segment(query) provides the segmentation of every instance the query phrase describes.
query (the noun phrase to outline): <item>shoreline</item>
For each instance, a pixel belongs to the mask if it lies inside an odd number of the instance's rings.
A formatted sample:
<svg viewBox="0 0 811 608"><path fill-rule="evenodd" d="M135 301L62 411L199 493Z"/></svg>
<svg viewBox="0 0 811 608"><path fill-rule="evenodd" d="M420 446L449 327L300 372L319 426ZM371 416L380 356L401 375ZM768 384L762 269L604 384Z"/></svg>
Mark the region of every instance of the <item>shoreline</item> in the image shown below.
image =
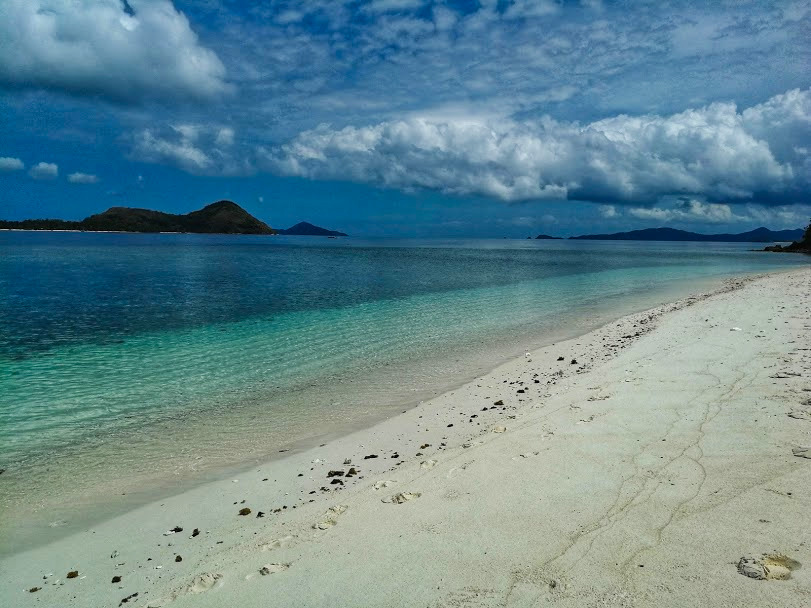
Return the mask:
<svg viewBox="0 0 811 608"><path fill-rule="evenodd" d="M9 513L6 526L0 527L0 540L5 536L5 543L0 543L0 559L15 554L15 547L23 545L40 547L70 536L81 530L98 525L154 502L158 502L212 483L217 483L257 467L271 464L290 455L313 449L325 442L332 442L353 434L371 429L406 412L461 388L520 358L519 352L551 347L557 343L578 339L633 314L641 314L658 307L670 304L674 297L679 301L695 297L703 297L725 290L727 281L761 276L755 272L729 277L724 275L702 277L690 280L682 279L630 303L626 302L621 313L612 308L586 315L575 325L565 324L565 328L525 343L508 354L497 347L498 355L488 352L487 358L463 357L465 371L472 365L476 367L436 390L427 388L416 396L399 394L373 415L369 413L338 428L324 427L316 433L283 442L260 454L246 453L239 460L212 465L197 470L197 463L176 462L178 473L163 476L133 475L120 483L111 481L110 476L95 480L95 485L78 485L70 494L58 493L43 500L39 494L29 494L8 505L9 512L22 508L31 512L21 518ZM69 470L82 465L74 454L61 468ZM13 536L3 530L9 530L9 520L18 532ZM171 429L152 428L152 432L162 435ZM24 479L28 476L22 471L11 474ZM166 454L173 461L178 460L175 454ZM19 530L32 530L22 536ZM183 435L187 444L191 436ZM788 268L773 273L792 271ZM70 507L62 507L66 500Z"/></svg>
<svg viewBox="0 0 811 608"><path fill-rule="evenodd" d="M70 605L110 605L135 592L145 605L224 605L269 590L257 567L276 559L270 583L281 585L321 563L317 572L332 581L337 576L379 599L383 590L368 585L379 567L370 556L359 557L362 568L334 571L344 559L337 547L376 554L381 542L395 555L423 554L426 534L438 544L430 549L444 555L445 541L463 536L479 518L501 500L500 492L479 490L480 483L502 468L535 464L557 480L562 492L575 477L595 487L594 506L579 493L578 504L546 506L544 521L587 518L596 522L602 480L573 460L565 442L574 442L578 432L590 432L618 412L588 412L607 404L623 389L646 384L635 370L612 390L598 390L619 360L648 343L666 338L656 328L682 316L693 322L695 308L741 307L740 292L746 288L768 301L766 283L801 283L807 289L809 271L792 269L753 278L727 280L727 286L709 295L693 296L615 321L576 338L553 344L501 365L473 381L378 424L244 472L237 481L222 480L146 505L57 542L2 559L0 590L23 606L41 601ZM481 589L482 605L511 605L512 597L550 592L549 576L525 572L506 588ZM509 524L509 545L516 558L526 555L527 547L514 547L538 525L556 539L571 538L572 532L552 531L527 511L524 518L505 513L500 524ZM415 542L397 540L405 535L391 519L428 503L436 520L409 529ZM459 560L474 572L490 572L495 581L506 574L491 572L498 559L482 557L488 550L473 543L474 553ZM434 580L435 575L408 559L402 573L380 585L391 594L398 580ZM456 582L443 579L447 588L430 591L428 582L413 595L390 604L411 605L440 600ZM727 327L738 321L721 318L711 322L723 338L750 336ZM639 352L638 366L656 368L657 352ZM469 528L461 527L457 507L473 495L475 508L461 510ZM507 475L500 490L519 502L524 493L508 493L516 481ZM567 477L545 461L557 455L570 470ZM620 453L625 445L619 435L603 448ZM64 572L78 569L80 580L65 581ZM328 603L311 588L310 604ZM108 583L114 572L124 576L121 586ZM409 504L381 503L389 494ZM733 568L733 583L750 583ZM331 557L326 564L312 556L312 550ZM184 533L162 536L174 526L184 527ZM465 584L453 593L472 593L469 579ZM235 512L244 507L253 509L248 517L240 517ZM560 575L560 593L572 584ZM346 588L333 596L348 602ZM345 476L351 466L359 471L352 479ZM344 474L327 477L329 470L344 470ZM796 584L785 580L783 589L796 589ZM180 563L171 559L175 552L184 554ZM31 594L24 590L39 585L44 588ZM745 305L739 311L759 317ZM679 418L669 421L671 429L681 424ZM799 581L806 576L801 569L793 576ZM448 574L445 560L436 569ZM636 428L634 432L644 436L650 429ZM589 466L608 466L597 458ZM189 534L195 527L202 531L196 538ZM774 325L780 337L788 329ZM715 352L697 354L714 360ZM560 416L572 418L570 422L555 421ZM682 338L670 328L674 342ZM588 524L577 534L588 535ZM677 370L661 370L665 377ZM438 489L444 500L436 503Z"/></svg>

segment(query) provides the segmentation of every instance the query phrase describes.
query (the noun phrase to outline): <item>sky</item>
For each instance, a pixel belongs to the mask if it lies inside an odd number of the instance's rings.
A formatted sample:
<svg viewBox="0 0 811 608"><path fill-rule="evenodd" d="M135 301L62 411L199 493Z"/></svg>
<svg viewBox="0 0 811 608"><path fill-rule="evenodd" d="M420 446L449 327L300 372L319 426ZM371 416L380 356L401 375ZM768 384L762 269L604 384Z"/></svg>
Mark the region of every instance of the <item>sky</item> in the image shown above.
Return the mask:
<svg viewBox="0 0 811 608"><path fill-rule="evenodd" d="M0 0L0 219L81 218L117 205L185 213L227 197L272 226L284 228L303 220L353 234L370 236L521 237L543 233L563 236L668 225L700 232L744 231L762 225L775 229L805 227L811 212L811 0L758 1L463 0Z"/></svg>

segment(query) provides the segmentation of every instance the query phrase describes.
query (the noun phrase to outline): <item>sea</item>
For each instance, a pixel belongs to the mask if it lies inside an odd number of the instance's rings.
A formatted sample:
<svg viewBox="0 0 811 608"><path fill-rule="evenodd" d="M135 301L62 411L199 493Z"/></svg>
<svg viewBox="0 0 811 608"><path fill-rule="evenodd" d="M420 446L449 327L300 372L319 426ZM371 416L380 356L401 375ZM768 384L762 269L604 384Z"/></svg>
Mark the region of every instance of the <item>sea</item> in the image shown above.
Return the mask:
<svg viewBox="0 0 811 608"><path fill-rule="evenodd" d="M530 349L578 335L621 316L720 285L724 278L781 270L808 263L806 257L756 252L764 244L556 240L382 239L225 235L0 232L0 470L0 553L10 553L48 541L142 504L280 456L281 451L304 449L391 416L465 382Z"/></svg>

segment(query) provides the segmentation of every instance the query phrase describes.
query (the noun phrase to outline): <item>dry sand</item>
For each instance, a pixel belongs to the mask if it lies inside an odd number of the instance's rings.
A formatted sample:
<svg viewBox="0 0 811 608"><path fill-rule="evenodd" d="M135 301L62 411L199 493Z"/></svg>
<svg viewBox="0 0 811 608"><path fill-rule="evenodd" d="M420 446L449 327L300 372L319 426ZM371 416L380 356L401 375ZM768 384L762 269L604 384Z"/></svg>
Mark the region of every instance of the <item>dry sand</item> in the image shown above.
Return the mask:
<svg viewBox="0 0 811 608"><path fill-rule="evenodd" d="M724 290L633 315L581 337L527 354L460 388L380 424L319 447L136 510L75 535L0 562L0 596L6 606L247 606L419 606L423 607L558 606L740 606L809 607L811 597L811 269L730 282Z"/></svg>

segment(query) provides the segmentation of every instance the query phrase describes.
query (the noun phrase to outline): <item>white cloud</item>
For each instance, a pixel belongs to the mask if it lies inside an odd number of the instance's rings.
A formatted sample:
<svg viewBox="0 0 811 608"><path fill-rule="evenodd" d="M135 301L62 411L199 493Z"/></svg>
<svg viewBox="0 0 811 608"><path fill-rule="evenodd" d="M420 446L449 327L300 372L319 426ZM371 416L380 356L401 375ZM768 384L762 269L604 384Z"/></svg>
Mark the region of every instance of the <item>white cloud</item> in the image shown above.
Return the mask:
<svg viewBox="0 0 811 608"><path fill-rule="evenodd" d="M145 129L135 136L133 154L139 160L150 162L165 162L176 165L192 173L203 173L212 166L212 159L201 149L195 146L195 138L191 138L179 131L180 137L174 140L156 135L151 129Z"/></svg>
<svg viewBox="0 0 811 608"><path fill-rule="evenodd" d="M587 200L629 204L652 203L667 195L701 195L713 200L746 202L760 196L790 202L799 199L811 184L811 161L796 152L797 143L808 139L811 122L811 89L790 91L740 113L732 103L717 103L671 115L615 116L583 125L544 118L519 122L506 118L469 117L423 118L414 116L363 127L330 128L327 124L305 132L265 155L266 166L280 173L318 179L349 180L402 189L425 188L458 195L481 195L509 201L534 200Z"/></svg>
<svg viewBox="0 0 811 608"><path fill-rule="evenodd" d="M0 157L0 171L15 171L24 169L24 164L19 158L9 157Z"/></svg>
<svg viewBox="0 0 811 608"><path fill-rule="evenodd" d="M557 13L560 9L560 4L552 0L512 0L508 5L504 13L505 17L510 18L524 18L543 17Z"/></svg>
<svg viewBox="0 0 811 608"><path fill-rule="evenodd" d="M640 219L660 223L681 222L694 223L764 225L773 229L797 228L806 224L811 213L811 206L802 205L767 207L751 204L733 206L726 204L710 203L696 199L686 199L674 205L659 207L630 207L626 209L628 215Z"/></svg>
<svg viewBox="0 0 811 608"><path fill-rule="evenodd" d="M235 133L233 129L229 128L221 128L217 133L215 140L215 144L222 146L229 146L233 145L234 141L234 137Z"/></svg>
<svg viewBox="0 0 811 608"><path fill-rule="evenodd" d="M197 174L238 175L253 173L253 168L249 158L240 157L240 151L234 149L235 133L232 128L195 124L179 124L166 129L145 129L132 136L132 157L141 161L174 165L190 173Z"/></svg>
<svg viewBox="0 0 811 608"><path fill-rule="evenodd" d="M598 210L600 214L603 218L613 218L618 217L618 213L616 207L612 205L601 205Z"/></svg>
<svg viewBox="0 0 811 608"><path fill-rule="evenodd" d="M761 206L751 205L747 205L745 209L745 215L751 222L777 229L788 228L796 228L805 227L808 223L811 216L811 205L806 204L802 205L784 206L780 206L765 208Z"/></svg>
<svg viewBox="0 0 811 608"><path fill-rule="evenodd" d="M171 0L129 0L134 14L129 14L120 0L3 0L0 4L0 83L11 87L55 90L85 96L99 96L119 102L132 103L148 98L163 100L210 99L227 91L229 87L225 81L225 68L215 53L201 45L187 18L173 6Z"/></svg>
<svg viewBox="0 0 811 608"><path fill-rule="evenodd" d="M735 221L742 221L748 218L735 214L730 206L726 204L708 203L693 199L684 202L676 208L628 208L628 214L640 219L663 221L688 221L714 223L729 223Z"/></svg>
<svg viewBox="0 0 811 608"><path fill-rule="evenodd" d="M96 175L83 173L79 172L76 172L68 175L68 182L76 184L92 184L96 183L100 180Z"/></svg>
<svg viewBox="0 0 811 608"><path fill-rule="evenodd" d="M55 179L58 175L58 165L53 163L40 162L29 170L29 175L33 178L39 180L46 180Z"/></svg>

